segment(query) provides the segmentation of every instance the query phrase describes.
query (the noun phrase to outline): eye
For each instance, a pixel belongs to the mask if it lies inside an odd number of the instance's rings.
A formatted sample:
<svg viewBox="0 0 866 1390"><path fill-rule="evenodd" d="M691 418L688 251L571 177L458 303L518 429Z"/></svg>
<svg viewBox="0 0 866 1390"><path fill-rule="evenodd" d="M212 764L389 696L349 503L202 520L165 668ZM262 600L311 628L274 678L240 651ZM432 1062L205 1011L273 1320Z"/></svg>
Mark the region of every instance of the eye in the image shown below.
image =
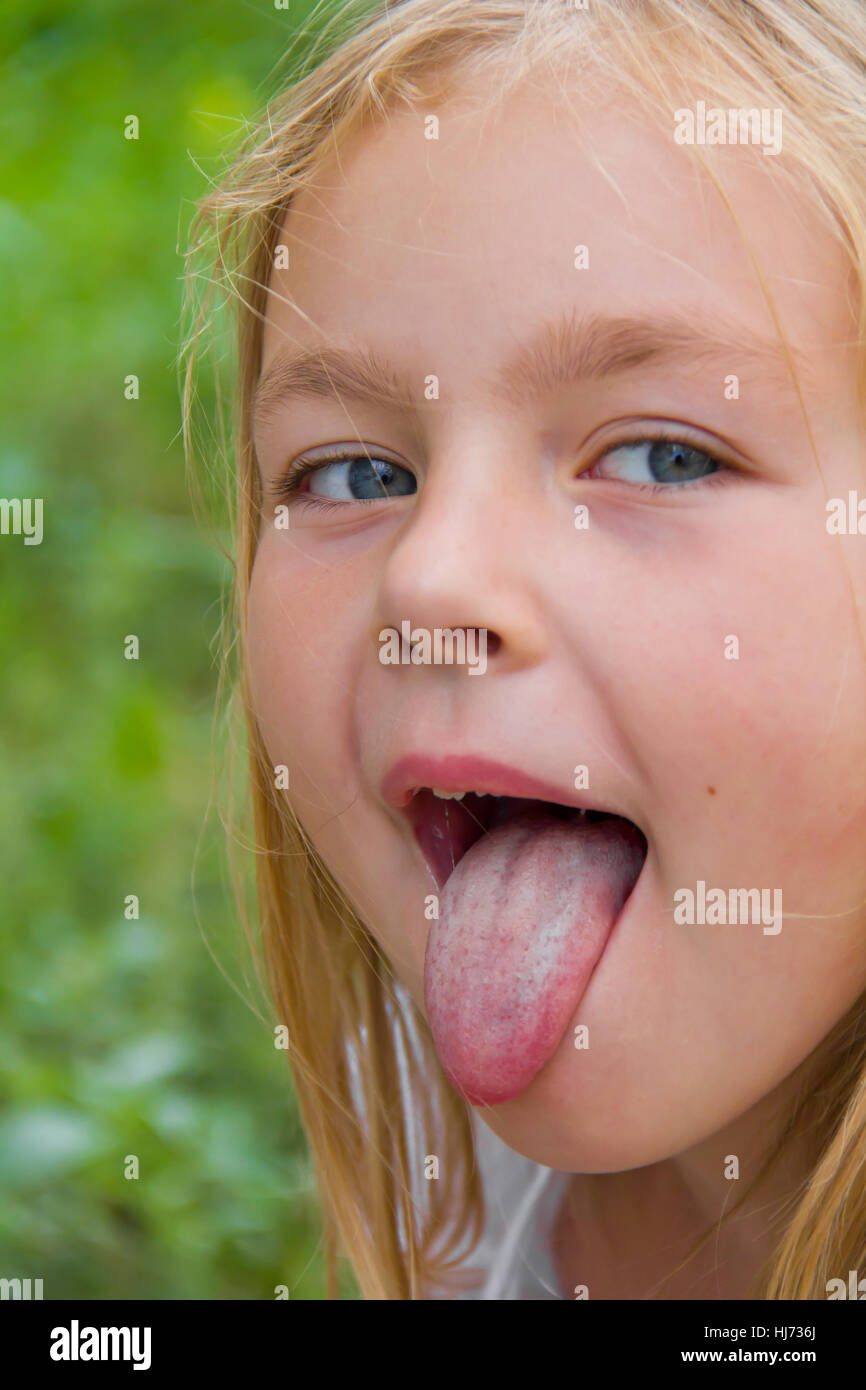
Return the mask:
<svg viewBox="0 0 866 1390"><path fill-rule="evenodd" d="M415 476L394 461L373 455L346 453L326 460L302 459L295 462L277 488L281 495L302 499L312 505L330 505L326 502L318 503L318 499L332 499L337 502L368 501L391 497L410 495L418 491Z"/></svg>
<svg viewBox="0 0 866 1390"><path fill-rule="evenodd" d="M730 472L727 466L712 455L682 439L667 437L638 440L608 450L591 469L583 473L582 477L609 477L638 485L672 486L690 484L721 471Z"/></svg>

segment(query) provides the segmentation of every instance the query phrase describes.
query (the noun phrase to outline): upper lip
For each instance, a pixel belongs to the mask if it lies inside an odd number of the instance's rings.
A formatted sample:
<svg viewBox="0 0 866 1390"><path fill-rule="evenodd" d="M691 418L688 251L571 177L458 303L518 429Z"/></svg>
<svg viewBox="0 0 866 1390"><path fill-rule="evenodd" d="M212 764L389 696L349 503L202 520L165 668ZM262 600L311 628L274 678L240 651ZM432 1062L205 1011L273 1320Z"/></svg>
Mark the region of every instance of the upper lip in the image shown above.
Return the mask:
<svg viewBox="0 0 866 1390"><path fill-rule="evenodd" d="M579 809L604 811L614 815L624 814L616 808L598 800L593 791L561 787L544 781L530 774L488 757L469 753L455 754L436 757L420 754L407 754L392 765L381 782L381 795L387 804L399 810L405 809L411 801L415 790L423 787L448 792L471 791L487 795L548 801Z"/></svg>

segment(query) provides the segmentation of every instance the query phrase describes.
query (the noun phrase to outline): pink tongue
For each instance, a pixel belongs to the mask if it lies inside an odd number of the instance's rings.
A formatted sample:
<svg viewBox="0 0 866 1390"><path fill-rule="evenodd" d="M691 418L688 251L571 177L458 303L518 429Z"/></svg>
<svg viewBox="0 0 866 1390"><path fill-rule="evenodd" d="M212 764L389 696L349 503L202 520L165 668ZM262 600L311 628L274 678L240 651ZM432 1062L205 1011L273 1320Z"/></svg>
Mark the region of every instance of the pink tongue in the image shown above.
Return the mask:
<svg viewBox="0 0 866 1390"><path fill-rule="evenodd" d="M639 874L645 854L645 840L631 823L615 816L595 822L565 821L536 806L482 836L466 853L448 879L440 897L439 918L431 924L425 959L425 1000L427 1013L440 1061L456 1087L473 1104L497 1104L519 1095L554 1052L582 995L612 927Z"/></svg>

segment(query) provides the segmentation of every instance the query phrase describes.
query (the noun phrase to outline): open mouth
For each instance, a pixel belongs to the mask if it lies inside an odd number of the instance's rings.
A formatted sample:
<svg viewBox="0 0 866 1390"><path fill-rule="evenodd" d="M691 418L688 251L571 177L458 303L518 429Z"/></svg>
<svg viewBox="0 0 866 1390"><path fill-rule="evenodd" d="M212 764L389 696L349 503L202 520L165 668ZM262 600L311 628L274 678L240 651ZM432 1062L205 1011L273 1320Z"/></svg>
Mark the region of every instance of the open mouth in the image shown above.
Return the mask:
<svg viewBox="0 0 866 1390"><path fill-rule="evenodd" d="M444 887L454 870L472 846L486 834L517 818L534 817L541 826L552 819L572 823L576 829L607 820L620 821L625 819L602 810L576 807L539 799L485 794L470 792L453 794L439 793L430 788L417 788L405 810L420 848L440 890ZM647 840L639 828L635 827L643 842L645 858Z"/></svg>

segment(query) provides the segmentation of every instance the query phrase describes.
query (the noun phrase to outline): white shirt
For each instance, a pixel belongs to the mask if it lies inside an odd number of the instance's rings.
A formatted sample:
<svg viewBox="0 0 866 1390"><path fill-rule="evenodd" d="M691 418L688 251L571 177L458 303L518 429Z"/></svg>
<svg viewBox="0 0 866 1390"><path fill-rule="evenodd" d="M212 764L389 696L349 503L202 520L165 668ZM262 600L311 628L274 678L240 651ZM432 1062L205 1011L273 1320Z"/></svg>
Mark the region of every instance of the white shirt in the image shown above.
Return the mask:
<svg viewBox="0 0 866 1390"><path fill-rule="evenodd" d="M563 1298L550 1252L552 1228L571 1175L542 1166L508 1148L483 1122L476 1112L474 1116L477 1154L482 1180L487 1217L483 1239L466 1262L469 1266L486 1268L486 1280L480 1288L457 1294L458 1299L497 1300L546 1300Z"/></svg>
<svg viewBox="0 0 866 1390"><path fill-rule="evenodd" d="M545 1300L562 1298L550 1251L550 1232L572 1175L542 1166L512 1150L483 1123L477 1110L472 1111L476 1150L486 1210L486 1223L481 1242L464 1260L465 1267L487 1271L482 1286L459 1292L434 1288L426 1294L429 1299L448 1298L483 1300ZM424 1138L414 1125L407 1138L415 1201L425 1207ZM396 1005L404 1017L410 1047L418 1048L414 1009L405 990L395 981L393 986ZM406 1058L397 1031L397 1058L404 1109L408 1115L414 1113ZM347 1054L356 1104L363 1114L363 1103L356 1059L350 1049ZM406 1241L401 1220L400 1239L405 1250Z"/></svg>

